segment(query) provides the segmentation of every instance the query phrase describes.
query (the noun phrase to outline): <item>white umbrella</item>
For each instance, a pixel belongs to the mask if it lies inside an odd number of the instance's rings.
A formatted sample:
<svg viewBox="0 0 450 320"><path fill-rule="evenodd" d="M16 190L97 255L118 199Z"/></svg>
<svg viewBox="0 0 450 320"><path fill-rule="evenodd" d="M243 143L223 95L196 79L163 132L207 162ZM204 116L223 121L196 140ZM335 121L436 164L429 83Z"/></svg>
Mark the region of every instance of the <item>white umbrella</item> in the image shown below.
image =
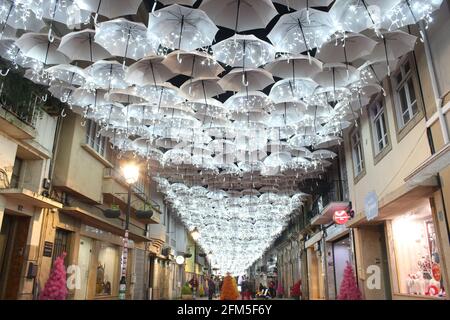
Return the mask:
<svg viewBox="0 0 450 320"><path fill-rule="evenodd" d="M269 95L270 99L276 103L289 102L301 102L304 98L309 96L313 94L318 86L316 82L308 78L301 78L293 80L289 79L282 80L277 82L272 88Z"/></svg>
<svg viewBox="0 0 450 320"><path fill-rule="evenodd" d="M129 87L125 89L114 89L110 90L106 95L105 93L105 98L107 101L114 102L118 102L126 105L133 104L144 103L145 99L139 96L139 92L138 94L136 87Z"/></svg>
<svg viewBox="0 0 450 320"><path fill-rule="evenodd" d="M217 139L212 141L208 144L208 148L215 154L218 154L223 155L232 154L236 152L236 146L234 142L229 140L223 139Z"/></svg>
<svg viewBox="0 0 450 320"><path fill-rule="evenodd" d="M115 18L121 16L132 15L136 14L143 0L75 0L75 2L81 9L96 13L95 22L97 21L97 17L99 14L105 16L109 18Z"/></svg>
<svg viewBox="0 0 450 320"><path fill-rule="evenodd" d="M337 154L331 151L322 149L321 150L317 150L311 153L309 156L312 159L333 159L338 156L337 155Z"/></svg>
<svg viewBox="0 0 450 320"><path fill-rule="evenodd" d="M219 77L201 77L203 78L198 78L186 81L180 88L181 91L185 93L186 96L190 99L204 99L213 97L224 93L225 92L218 83Z"/></svg>
<svg viewBox="0 0 450 320"><path fill-rule="evenodd" d="M275 82L272 76L268 71L261 69L249 69L235 68L223 77L219 82L220 86L225 90L239 92L237 91L246 90L252 91L257 90L261 90Z"/></svg>
<svg viewBox="0 0 450 320"><path fill-rule="evenodd" d="M357 71L354 67L341 63L329 63L323 65L323 70L312 78L320 85L325 88L331 88L335 90L340 87L344 87L359 79L359 75Z"/></svg>
<svg viewBox="0 0 450 320"><path fill-rule="evenodd" d="M342 143L343 143L343 139L341 137L335 136L330 136L326 135L328 136L321 136L319 137L317 142L314 146L315 149L328 148L330 148L334 146L339 145Z"/></svg>
<svg viewBox="0 0 450 320"><path fill-rule="evenodd" d="M370 28L377 30L380 29L381 25L386 14L399 0L336 0L329 12L331 16L340 26L341 30L349 31L357 33Z"/></svg>
<svg viewBox="0 0 450 320"><path fill-rule="evenodd" d="M60 85L53 85L48 88L48 89L52 96L58 99L62 102L65 103L72 104L72 96L74 92L76 89L75 87Z"/></svg>
<svg viewBox="0 0 450 320"><path fill-rule="evenodd" d="M278 52L283 52L295 54L299 54L306 51L308 52L313 49L321 46L327 39L330 35L334 33L336 29L328 13L313 9L307 10L302 8L302 10L283 15L268 35L268 37L273 44Z"/></svg>
<svg viewBox="0 0 450 320"><path fill-rule="evenodd" d="M31 10L35 13L37 18L42 19L46 19L50 21L48 36L49 40L53 41L54 37L53 32L53 26L55 21L66 25L70 29L77 27L90 21L90 12L82 9L72 0L29 0L30 2L28 5Z"/></svg>
<svg viewBox="0 0 450 320"><path fill-rule="evenodd" d="M14 67L20 66L24 68L31 68L39 71L42 67L42 63L34 59L30 58L23 54L19 47L17 47L15 38L5 38L0 41L0 56L8 60L12 63ZM8 74L4 74L5 76Z"/></svg>
<svg viewBox="0 0 450 320"><path fill-rule="evenodd" d="M186 75L192 78L210 77L214 77L222 73L224 70L213 58L212 56L206 53L196 51L190 52L177 51L169 54L166 58L162 63L172 71L173 73Z"/></svg>
<svg viewBox="0 0 450 320"><path fill-rule="evenodd" d="M443 1L444 0L431 0L427 1L419 0L400 0L397 4L386 13L386 17L384 25L386 29L390 30L403 28L403 26L417 24L421 20L425 20L427 24L433 20L432 15L433 12L439 9ZM422 30L421 32L420 30L422 38L423 38Z"/></svg>
<svg viewBox="0 0 450 320"><path fill-rule="evenodd" d="M147 100L149 105L157 106L162 107L168 106L175 107L184 100L180 92L179 88L176 87L169 83L165 82L166 83L160 83L156 86L152 85L148 85L144 87L138 87L138 94Z"/></svg>
<svg viewBox="0 0 450 320"><path fill-rule="evenodd" d="M275 50L272 45L260 39L253 35L241 35L235 34L235 35L212 46L213 54L215 59L233 67L254 68L264 65L275 58Z"/></svg>
<svg viewBox="0 0 450 320"><path fill-rule="evenodd" d="M59 46L60 42L60 38L55 38L53 42L50 42L47 34L33 33L24 33L16 42L16 44L26 56L37 60L41 62L45 65L65 64L70 62L70 59L63 54L57 50Z"/></svg>
<svg viewBox="0 0 450 320"><path fill-rule="evenodd" d="M206 12L216 24L233 30L237 33L243 31L264 28L269 24L269 22L278 14L271 0L206 0L201 3L200 8Z"/></svg>
<svg viewBox="0 0 450 320"><path fill-rule="evenodd" d="M264 161L264 165L270 167L279 167L289 162L292 158L290 153L286 152L276 152L278 153L274 153L267 157Z"/></svg>
<svg viewBox="0 0 450 320"><path fill-rule="evenodd" d="M100 23L96 29L95 41L105 48L110 53L115 56L123 57L125 62L125 58L129 58L135 60L141 59L151 53L155 53L156 51L155 45L151 40L147 38L147 29L144 24L130 21L123 18L112 20Z"/></svg>
<svg viewBox="0 0 450 320"><path fill-rule="evenodd" d="M358 59L368 55L372 52L377 44L377 42L361 34L353 33L344 33L329 41L324 43L316 57L324 63L337 63L341 62L347 64L355 61Z"/></svg>
<svg viewBox="0 0 450 320"><path fill-rule="evenodd" d="M92 80L97 87L104 89L124 89L128 87L128 84L124 80L125 72L122 65L116 61L99 60L87 68L85 70Z"/></svg>
<svg viewBox="0 0 450 320"><path fill-rule="evenodd" d="M106 104L108 104L108 103L104 97L107 91L99 89L93 90L89 90L82 88L78 88L73 92L72 97L72 104L75 105L83 107L92 105L94 107Z"/></svg>
<svg viewBox="0 0 450 320"><path fill-rule="evenodd" d="M46 69L46 71L50 77L57 79L66 83L70 86L81 86L85 83L87 75L83 69L73 65L67 64L59 64L61 65L56 65Z"/></svg>
<svg viewBox="0 0 450 320"><path fill-rule="evenodd" d="M384 56L387 66L388 75L390 75L391 68L390 61L396 60L407 53L413 51L417 41L417 37L404 32L399 30L395 31L387 32L381 32L382 37L377 44L375 48L371 54L365 57L365 59L379 61L380 57Z"/></svg>
<svg viewBox="0 0 450 320"><path fill-rule="evenodd" d="M380 84L388 74L388 65L395 69L397 64L399 60L386 61L386 59L383 55L383 57L373 57L368 61L367 61L361 66L357 69L360 73L361 82L367 84L372 83L376 83Z"/></svg>
<svg viewBox="0 0 450 320"><path fill-rule="evenodd" d="M273 108L273 103L267 95L262 92L258 91L244 91L236 94L227 99L224 104L227 109L231 112L238 112L245 113L251 111L269 111Z"/></svg>
<svg viewBox="0 0 450 320"><path fill-rule="evenodd" d="M34 32L39 32L46 24L40 19L36 18L35 14L26 6L17 1L9 0L4 0L0 6L0 34L3 36L8 26L18 30L21 29Z"/></svg>
<svg viewBox="0 0 450 320"><path fill-rule="evenodd" d="M275 76L281 78L294 80L298 78L305 78L313 76L322 70L322 62L315 58L304 55L294 55L292 56L288 55L283 55L263 68L270 72Z"/></svg>
<svg viewBox="0 0 450 320"><path fill-rule="evenodd" d="M196 111L196 115L197 119L202 120L207 120L202 122L204 123L209 120L210 123L214 119L225 119L226 114L227 116L227 111L224 106L221 102L215 99L211 99L207 98L207 99L201 98L203 99L199 99L188 101L185 104L191 108Z"/></svg>
<svg viewBox="0 0 450 320"><path fill-rule="evenodd" d="M125 81L130 84L134 84L140 86L144 86L152 84L156 86L158 82L161 83L166 81L175 76L175 74L165 65L161 62L165 59L161 56L151 55L140 60L129 66L125 74Z"/></svg>
<svg viewBox="0 0 450 320"><path fill-rule="evenodd" d="M290 9L291 8L297 10L306 9L304 8L308 9L312 7L327 7L334 1L332 0L273 0L273 2L278 3L285 5Z"/></svg>
<svg viewBox="0 0 450 320"><path fill-rule="evenodd" d="M100 45L94 41L95 31L90 29L85 29L83 30L69 33L62 37L60 45L57 50L63 53L68 57L73 60L77 60L93 62L104 59L110 58L111 54L105 49Z"/></svg>
<svg viewBox="0 0 450 320"><path fill-rule="evenodd" d="M211 45L218 30L216 26L206 14L202 10L189 8L175 4L156 11L154 15L149 15L148 31L151 36L158 38L161 44L165 47L189 51Z"/></svg>

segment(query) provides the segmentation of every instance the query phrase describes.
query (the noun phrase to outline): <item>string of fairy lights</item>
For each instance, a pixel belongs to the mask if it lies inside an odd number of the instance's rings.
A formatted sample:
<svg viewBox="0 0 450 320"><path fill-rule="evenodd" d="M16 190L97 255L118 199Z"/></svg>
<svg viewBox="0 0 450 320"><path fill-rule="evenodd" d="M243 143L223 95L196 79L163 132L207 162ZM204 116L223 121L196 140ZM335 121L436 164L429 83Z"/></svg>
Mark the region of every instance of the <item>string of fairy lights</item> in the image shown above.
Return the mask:
<svg viewBox="0 0 450 320"><path fill-rule="evenodd" d="M342 143L342 131L355 123L360 111L369 104L373 95L384 94L381 82L395 68L401 57L413 50L418 39L423 40L423 28L417 37L406 32L404 27L421 23L425 30L433 21L433 13L441 7L442 0L353 0L319 1L328 8L315 7L315 1L273 1L289 7L288 13L282 14L270 31L266 28L278 13L271 0L255 0L250 7L237 0L203 0L196 8L164 0L165 6L152 6L148 21L132 21L124 17L135 16L143 0L0 0L0 56L9 62L9 69L0 70L0 76L7 76L10 71L24 71L24 77L47 87L52 95L66 105L60 116L69 115L69 109L80 116L83 125L90 119L100 124L100 134L107 137L120 156L127 154L158 165L154 178L169 205L190 230L197 229L201 235L198 241L216 267L225 273L242 274L270 245L283 230L291 214L299 209L308 196L298 190L302 182L320 178L337 155L330 149ZM218 26L234 30L233 36L217 42ZM246 31L266 29L269 42ZM179 88L169 81L180 74L188 78Z"/></svg>

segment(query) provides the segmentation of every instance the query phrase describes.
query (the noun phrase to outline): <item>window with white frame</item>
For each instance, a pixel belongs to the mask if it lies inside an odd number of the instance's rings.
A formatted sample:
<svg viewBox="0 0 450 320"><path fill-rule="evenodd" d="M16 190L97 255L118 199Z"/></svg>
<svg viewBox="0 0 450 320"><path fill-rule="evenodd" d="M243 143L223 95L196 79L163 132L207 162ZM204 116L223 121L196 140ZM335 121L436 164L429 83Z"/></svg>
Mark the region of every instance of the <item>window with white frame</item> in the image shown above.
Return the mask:
<svg viewBox="0 0 450 320"><path fill-rule="evenodd" d="M355 177L359 176L363 171L364 169L364 162L362 145L361 136L360 132L358 128L355 128L351 135L352 157L353 158L354 172Z"/></svg>
<svg viewBox="0 0 450 320"><path fill-rule="evenodd" d="M404 127L419 111L418 105L417 96L414 85L414 75L412 65L412 61L408 58L401 63L399 68L397 72L393 77L394 87L395 88L394 92L396 96L396 108L397 112L398 124L400 129Z"/></svg>
<svg viewBox="0 0 450 320"><path fill-rule="evenodd" d="M107 137L104 137L100 135L101 126L92 120L88 120L86 124L87 131L86 134L86 144L87 144L91 147L99 154L104 157L106 157L106 149L108 141Z"/></svg>
<svg viewBox="0 0 450 320"><path fill-rule="evenodd" d="M371 104L370 109L370 114L372 125L372 131L373 141L375 148L375 155L377 155L387 147L389 143L387 126L385 110L382 97L380 96Z"/></svg>

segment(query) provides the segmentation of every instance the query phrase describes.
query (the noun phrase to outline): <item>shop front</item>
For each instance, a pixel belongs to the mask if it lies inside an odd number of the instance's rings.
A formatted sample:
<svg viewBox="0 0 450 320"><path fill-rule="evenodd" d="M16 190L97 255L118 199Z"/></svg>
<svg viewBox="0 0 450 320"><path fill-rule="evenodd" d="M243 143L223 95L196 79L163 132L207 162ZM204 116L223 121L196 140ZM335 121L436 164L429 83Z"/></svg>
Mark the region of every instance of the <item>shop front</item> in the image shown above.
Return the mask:
<svg viewBox="0 0 450 320"><path fill-rule="evenodd" d="M305 246L307 253L308 286L308 290L309 300L324 300L326 297L325 280L326 282L325 275L324 257L323 252L324 252L323 243L323 232L321 231L312 236L305 242Z"/></svg>
<svg viewBox="0 0 450 320"><path fill-rule="evenodd" d="M346 225L354 228L358 271L358 275L365 299L446 299L446 281L443 270L445 266L445 257L442 253L442 241L437 226L439 222L433 208L433 198L429 196L433 190L423 189L409 192L387 203L384 198L379 200L379 211L376 216L368 221L364 214L359 214Z"/></svg>

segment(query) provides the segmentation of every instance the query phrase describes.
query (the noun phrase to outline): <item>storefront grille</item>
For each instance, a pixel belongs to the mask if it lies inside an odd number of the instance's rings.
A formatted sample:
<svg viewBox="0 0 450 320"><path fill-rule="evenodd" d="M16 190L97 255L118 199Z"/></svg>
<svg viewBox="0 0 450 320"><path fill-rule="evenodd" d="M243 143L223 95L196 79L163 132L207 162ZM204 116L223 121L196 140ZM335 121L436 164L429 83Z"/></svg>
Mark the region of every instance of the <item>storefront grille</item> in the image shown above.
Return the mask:
<svg viewBox="0 0 450 320"><path fill-rule="evenodd" d="M69 255L70 247L70 236L71 232L63 229L57 229L56 231L54 245L54 250L52 260L52 266L57 257L58 257L64 252L68 253L67 254L65 259L65 265L67 265L68 258L67 257Z"/></svg>

